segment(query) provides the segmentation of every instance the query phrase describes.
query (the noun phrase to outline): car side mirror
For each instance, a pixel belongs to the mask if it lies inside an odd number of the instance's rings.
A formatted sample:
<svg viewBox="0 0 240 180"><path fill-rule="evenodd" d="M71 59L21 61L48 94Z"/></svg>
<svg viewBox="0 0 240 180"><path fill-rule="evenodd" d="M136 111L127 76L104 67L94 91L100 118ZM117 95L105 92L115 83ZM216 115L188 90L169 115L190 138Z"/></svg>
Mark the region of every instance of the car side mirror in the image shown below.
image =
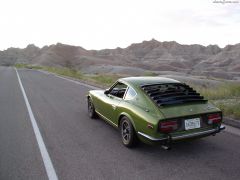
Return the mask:
<svg viewBox="0 0 240 180"><path fill-rule="evenodd" d="M107 94L105 95L109 94L109 89L106 89L104 92L104 94Z"/></svg>

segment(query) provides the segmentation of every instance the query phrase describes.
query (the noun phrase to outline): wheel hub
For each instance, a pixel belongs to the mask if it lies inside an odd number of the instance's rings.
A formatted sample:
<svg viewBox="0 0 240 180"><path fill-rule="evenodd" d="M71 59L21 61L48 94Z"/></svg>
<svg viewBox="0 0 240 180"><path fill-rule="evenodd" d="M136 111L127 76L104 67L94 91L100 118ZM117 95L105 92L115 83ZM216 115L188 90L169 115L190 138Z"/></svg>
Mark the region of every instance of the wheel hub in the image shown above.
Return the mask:
<svg viewBox="0 0 240 180"><path fill-rule="evenodd" d="M125 141L129 141L130 137L130 131L129 124L127 122L123 122L122 129L122 136Z"/></svg>

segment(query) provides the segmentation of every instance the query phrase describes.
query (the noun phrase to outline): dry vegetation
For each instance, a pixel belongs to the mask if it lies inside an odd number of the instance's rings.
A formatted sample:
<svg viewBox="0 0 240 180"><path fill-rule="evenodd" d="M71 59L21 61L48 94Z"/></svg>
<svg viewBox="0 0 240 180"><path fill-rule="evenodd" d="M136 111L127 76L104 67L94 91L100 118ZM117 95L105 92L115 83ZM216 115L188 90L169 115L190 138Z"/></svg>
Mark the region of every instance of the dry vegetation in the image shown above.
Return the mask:
<svg viewBox="0 0 240 180"><path fill-rule="evenodd" d="M228 83L226 83L218 87L212 88L195 87L206 99L210 99L209 100L223 111L224 115L235 119L240 119L240 84Z"/></svg>

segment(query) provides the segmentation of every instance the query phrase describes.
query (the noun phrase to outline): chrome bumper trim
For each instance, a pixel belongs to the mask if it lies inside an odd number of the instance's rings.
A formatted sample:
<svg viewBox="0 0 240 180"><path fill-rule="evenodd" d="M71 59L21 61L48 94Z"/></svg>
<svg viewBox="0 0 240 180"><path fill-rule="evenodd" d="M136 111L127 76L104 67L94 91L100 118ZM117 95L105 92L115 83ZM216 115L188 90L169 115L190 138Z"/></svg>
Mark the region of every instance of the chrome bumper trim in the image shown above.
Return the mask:
<svg viewBox="0 0 240 180"><path fill-rule="evenodd" d="M214 133L218 131L218 129L212 129L210 130L199 132L189 134L177 136L172 136L172 140L177 140L186 138L190 138L198 136L210 134Z"/></svg>
<svg viewBox="0 0 240 180"><path fill-rule="evenodd" d="M161 141L169 139L167 138L155 138L151 136L150 136L138 131L138 135L139 134L144 137L152 141Z"/></svg>
<svg viewBox="0 0 240 180"><path fill-rule="evenodd" d="M225 129L226 127L223 125L221 125L219 129L219 131L221 131Z"/></svg>
<svg viewBox="0 0 240 180"><path fill-rule="evenodd" d="M168 137L160 138L155 138L146 134L142 133L143 132L138 132L138 134L152 141L162 141L170 139L174 141L174 140L178 140L187 138L191 138L203 135L213 134L218 133L226 128L224 127L226 126L220 125L222 126L216 129L214 129L198 132L197 132L189 134L182 135L176 136L171 136L169 135Z"/></svg>

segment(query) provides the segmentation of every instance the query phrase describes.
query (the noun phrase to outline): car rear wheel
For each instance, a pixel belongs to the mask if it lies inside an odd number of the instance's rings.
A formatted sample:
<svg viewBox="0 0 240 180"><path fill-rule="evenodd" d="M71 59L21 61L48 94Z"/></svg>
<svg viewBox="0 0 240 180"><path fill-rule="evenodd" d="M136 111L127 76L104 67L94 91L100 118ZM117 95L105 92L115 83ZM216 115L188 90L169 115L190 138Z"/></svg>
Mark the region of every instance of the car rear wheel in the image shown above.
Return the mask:
<svg viewBox="0 0 240 180"><path fill-rule="evenodd" d="M125 145L127 147L131 148L136 146L137 144L138 139L137 139L134 128L131 122L128 118L124 116L121 120L120 125L121 136L123 145Z"/></svg>
<svg viewBox="0 0 240 180"><path fill-rule="evenodd" d="M92 102L91 98L88 98L88 113L89 117L93 119L97 118L97 114L95 110L94 104Z"/></svg>

